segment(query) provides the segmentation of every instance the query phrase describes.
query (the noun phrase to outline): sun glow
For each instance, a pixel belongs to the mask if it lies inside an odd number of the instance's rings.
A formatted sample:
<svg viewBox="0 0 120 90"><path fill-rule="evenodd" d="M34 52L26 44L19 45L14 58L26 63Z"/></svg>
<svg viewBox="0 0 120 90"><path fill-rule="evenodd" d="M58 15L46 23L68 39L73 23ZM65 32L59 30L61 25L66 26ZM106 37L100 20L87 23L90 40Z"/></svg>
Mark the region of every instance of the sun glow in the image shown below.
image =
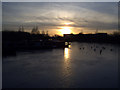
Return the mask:
<svg viewBox="0 0 120 90"><path fill-rule="evenodd" d="M68 26L74 24L74 22L62 22L63 25Z"/></svg>
<svg viewBox="0 0 120 90"><path fill-rule="evenodd" d="M61 34L70 34L71 33L71 29L70 28L72 27L62 27L62 29L60 29Z"/></svg>
<svg viewBox="0 0 120 90"><path fill-rule="evenodd" d="M66 25L74 24L71 22L67 23L63 23Z"/></svg>
<svg viewBox="0 0 120 90"><path fill-rule="evenodd" d="M70 58L69 57L69 52L68 48L65 48L64 53L65 60L66 59Z"/></svg>

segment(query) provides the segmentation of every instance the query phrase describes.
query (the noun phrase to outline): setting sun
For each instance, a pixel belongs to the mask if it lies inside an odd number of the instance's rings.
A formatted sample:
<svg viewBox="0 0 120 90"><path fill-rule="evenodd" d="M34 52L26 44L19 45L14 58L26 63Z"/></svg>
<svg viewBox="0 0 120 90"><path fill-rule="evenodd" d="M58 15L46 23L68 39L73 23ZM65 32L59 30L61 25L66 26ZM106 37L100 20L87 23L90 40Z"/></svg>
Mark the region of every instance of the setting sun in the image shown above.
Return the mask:
<svg viewBox="0 0 120 90"><path fill-rule="evenodd" d="M70 34L71 32L71 31L70 27L62 27L62 29L60 29L61 34Z"/></svg>

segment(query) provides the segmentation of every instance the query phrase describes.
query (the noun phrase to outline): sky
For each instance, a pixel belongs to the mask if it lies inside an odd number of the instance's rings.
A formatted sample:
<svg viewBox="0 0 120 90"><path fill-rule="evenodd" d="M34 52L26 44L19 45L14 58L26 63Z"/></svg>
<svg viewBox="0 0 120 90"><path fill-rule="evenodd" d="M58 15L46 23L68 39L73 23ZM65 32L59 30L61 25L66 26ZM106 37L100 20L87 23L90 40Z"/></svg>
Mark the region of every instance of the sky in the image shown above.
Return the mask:
<svg viewBox="0 0 120 90"><path fill-rule="evenodd" d="M82 32L86 34L87 33L95 33L97 29L98 32L104 32L111 33L117 30L118 28L118 3L116 2L3 2L2 5L2 16L3 30L18 30L19 26L22 25L24 26L25 31L30 32L31 32L32 28L36 25L38 26L40 31L45 30L43 31L48 31L50 35L58 34L59 35L72 33L76 34Z"/></svg>

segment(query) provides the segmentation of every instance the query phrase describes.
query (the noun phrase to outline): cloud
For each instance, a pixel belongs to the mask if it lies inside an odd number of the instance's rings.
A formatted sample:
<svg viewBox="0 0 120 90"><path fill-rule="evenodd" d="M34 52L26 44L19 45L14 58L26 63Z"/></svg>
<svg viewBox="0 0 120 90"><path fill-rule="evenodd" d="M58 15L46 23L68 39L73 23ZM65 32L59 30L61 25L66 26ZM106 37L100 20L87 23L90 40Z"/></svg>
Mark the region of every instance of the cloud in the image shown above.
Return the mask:
<svg viewBox="0 0 120 90"><path fill-rule="evenodd" d="M63 22L70 22L74 23L70 25L73 27L79 27L92 29L101 28L104 30L113 30L117 28L118 17L117 4L118 3L111 3L103 2L99 3L89 2L84 3L82 2L77 3L63 2L58 3L50 2L44 3L46 2L36 2L38 3L33 2L29 3L21 2L15 3L15 2L13 3L3 3L3 24L4 28L13 28L17 27L22 24L28 27L34 26L36 24L41 27L44 26L51 28L57 29L59 26L63 26L64 25Z"/></svg>

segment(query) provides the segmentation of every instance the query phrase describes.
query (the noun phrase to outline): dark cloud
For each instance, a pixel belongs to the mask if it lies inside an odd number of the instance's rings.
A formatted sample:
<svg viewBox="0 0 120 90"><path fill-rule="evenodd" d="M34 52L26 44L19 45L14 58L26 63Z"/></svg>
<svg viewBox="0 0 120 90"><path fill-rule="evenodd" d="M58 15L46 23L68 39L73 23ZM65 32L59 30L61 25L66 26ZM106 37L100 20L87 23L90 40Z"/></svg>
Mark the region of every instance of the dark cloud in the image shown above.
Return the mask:
<svg viewBox="0 0 120 90"><path fill-rule="evenodd" d="M50 2L44 3L46 2L36 2L38 3L30 2L32 3L26 2L21 2L15 3L3 3L3 25L4 29L7 28L14 28L14 30L16 26L16 29L19 25L23 24L24 26L31 27L37 24L39 27L45 26L49 28L51 27L49 26L56 28L54 29L58 29L59 26L63 26L64 25L63 22L72 22L73 24L69 25L76 28L86 28L93 29L100 28L104 30L113 30L117 28L117 21L118 23L117 17L118 13L117 8L117 3L113 2L109 3L110 2L100 2L96 3L92 2L79 2L75 3L69 2L64 2L58 3Z"/></svg>

